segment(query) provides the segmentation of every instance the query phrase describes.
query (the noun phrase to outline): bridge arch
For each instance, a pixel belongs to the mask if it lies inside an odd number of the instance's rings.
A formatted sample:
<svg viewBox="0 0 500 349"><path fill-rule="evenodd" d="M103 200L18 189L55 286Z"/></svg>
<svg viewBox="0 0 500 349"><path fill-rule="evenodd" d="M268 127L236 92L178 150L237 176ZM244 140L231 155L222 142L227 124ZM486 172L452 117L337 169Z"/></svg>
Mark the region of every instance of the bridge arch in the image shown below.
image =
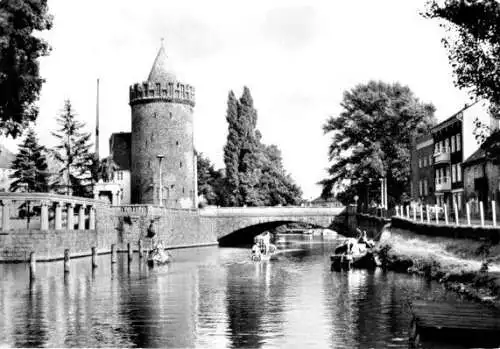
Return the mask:
<svg viewBox="0 0 500 349"><path fill-rule="evenodd" d="M254 237L266 231L270 231L280 226L292 223L305 223L309 224L313 228L328 228L328 227L309 222L300 221L296 220L274 220L272 221L266 221L243 227L229 233L229 234L219 237L218 240L220 246L230 246L246 244L252 244L254 240Z"/></svg>

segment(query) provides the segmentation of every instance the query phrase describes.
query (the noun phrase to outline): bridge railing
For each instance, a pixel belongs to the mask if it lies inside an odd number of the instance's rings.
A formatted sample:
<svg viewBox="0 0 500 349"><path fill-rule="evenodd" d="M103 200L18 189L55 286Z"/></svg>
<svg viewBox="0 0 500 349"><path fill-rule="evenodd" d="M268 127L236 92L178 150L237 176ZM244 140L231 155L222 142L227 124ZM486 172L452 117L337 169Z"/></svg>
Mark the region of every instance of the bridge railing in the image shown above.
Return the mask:
<svg viewBox="0 0 500 349"><path fill-rule="evenodd" d="M326 216L337 215L345 209L344 207L209 207L200 210L200 215L205 216Z"/></svg>

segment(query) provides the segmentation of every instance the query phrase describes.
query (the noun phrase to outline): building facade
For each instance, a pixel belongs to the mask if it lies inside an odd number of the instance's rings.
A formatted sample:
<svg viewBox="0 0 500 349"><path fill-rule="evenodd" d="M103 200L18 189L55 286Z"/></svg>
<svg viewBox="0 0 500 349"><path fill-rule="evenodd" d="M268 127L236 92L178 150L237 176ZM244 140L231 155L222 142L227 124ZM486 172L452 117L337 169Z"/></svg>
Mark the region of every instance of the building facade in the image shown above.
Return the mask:
<svg viewBox="0 0 500 349"><path fill-rule="evenodd" d="M460 210L464 209L464 205L467 198L465 194L464 175L463 162L479 149L480 144L476 138L476 124L478 121L492 129L496 129L498 122L489 114L487 102L479 101L467 106L447 119L432 128L431 132L434 143L434 148L433 163L435 183L435 197L436 203L440 206L447 205L451 210L454 201Z"/></svg>
<svg viewBox="0 0 500 349"><path fill-rule="evenodd" d="M435 204L435 200L434 193L435 189L433 164L434 152L434 142L432 134L415 137L412 143L411 158L411 196L413 201L425 204Z"/></svg>

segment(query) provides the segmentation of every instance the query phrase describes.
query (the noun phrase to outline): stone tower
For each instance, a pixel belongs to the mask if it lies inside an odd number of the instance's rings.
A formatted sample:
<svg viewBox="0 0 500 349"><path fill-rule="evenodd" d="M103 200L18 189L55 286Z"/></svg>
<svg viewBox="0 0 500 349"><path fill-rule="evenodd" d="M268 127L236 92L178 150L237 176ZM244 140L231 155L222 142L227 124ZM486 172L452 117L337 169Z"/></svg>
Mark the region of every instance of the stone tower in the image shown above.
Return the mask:
<svg viewBox="0 0 500 349"><path fill-rule="evenodd" d="M194 87L177 80L176 76L169 67L165 50L162 44L154 62L147 81L130 86L131 126L131 180L132 204L149 204L180 208L193 208L196 204L197 191L196 174L196 160L194 155L193 136L193 108L195 104L195 94Z"/></svg>

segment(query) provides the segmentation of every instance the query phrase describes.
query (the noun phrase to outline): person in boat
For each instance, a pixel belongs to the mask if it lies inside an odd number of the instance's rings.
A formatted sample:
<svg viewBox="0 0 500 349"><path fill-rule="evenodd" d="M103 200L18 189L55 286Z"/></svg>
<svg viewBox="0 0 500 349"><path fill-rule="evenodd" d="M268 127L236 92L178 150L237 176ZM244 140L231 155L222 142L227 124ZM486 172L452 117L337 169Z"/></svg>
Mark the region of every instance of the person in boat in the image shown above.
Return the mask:
<svg viewBox="0 0 500 349"><path fill-rule="evenodd" d="M269 232L265 232L262 236L263 248L264 251L263 252L264 254L268 254L269 250L270 240L270 234Z"/></svg>
<svg viewBox="0 0 500 349"><path fill-rule="evenodd" d="M260 259L261 255L261 251L260 248L256 242L252 247L252 258L256 259Z"/></svg>
<svg viewBox="0 0 500 349"><path fill-rule="evenodd" d="M150 223L147 230L147 237L150 238L151 238L151 249L156 249L158 244L157 239L156 233L154 225L154 221L153 218L150 222Z"/></svg>

